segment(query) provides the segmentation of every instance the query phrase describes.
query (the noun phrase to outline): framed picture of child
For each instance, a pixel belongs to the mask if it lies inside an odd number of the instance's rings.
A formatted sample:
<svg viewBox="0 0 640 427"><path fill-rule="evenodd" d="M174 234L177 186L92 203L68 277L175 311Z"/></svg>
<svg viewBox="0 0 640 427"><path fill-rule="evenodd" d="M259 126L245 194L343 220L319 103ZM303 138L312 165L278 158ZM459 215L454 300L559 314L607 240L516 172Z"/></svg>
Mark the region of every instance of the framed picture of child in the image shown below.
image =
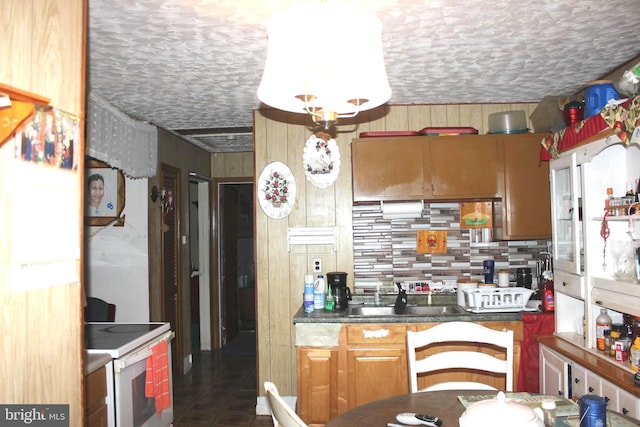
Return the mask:
<svg viewBox="0 0 640 427"><path fill-rule="evenodd" d="M86 162L85 169L85 219L87 224L93 226L101 226L108 225L112 223L117 226L124 226L124 215L122 215L125 203L125 180L123 175L119 170L112 168L105 163L94 159L91 159Z"/></svg>

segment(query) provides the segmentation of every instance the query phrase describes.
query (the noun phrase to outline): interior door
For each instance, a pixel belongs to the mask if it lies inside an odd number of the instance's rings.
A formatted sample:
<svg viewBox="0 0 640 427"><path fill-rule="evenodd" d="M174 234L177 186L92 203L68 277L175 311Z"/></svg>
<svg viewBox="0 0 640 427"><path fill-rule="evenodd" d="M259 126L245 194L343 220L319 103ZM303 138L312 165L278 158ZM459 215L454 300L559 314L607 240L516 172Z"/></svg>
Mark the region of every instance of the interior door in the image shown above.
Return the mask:
<svg viewBox="0 0 640 427"><path fill-rule="evenodd" d="M239 330L255 330L255 283L253 229L253 184L240 182L225 182L219 184L220 269L222 324L222 342L223 346L238 334Z"/></svg>
<svg viewBox="0 0 640 427"><path fill-rule="evenodd" d="M176 336L172 350L173 372L182 373L182 343L183 332L179 314L180 300L180 274L179 261L180 257L179 228L180 220L179 216L180 196L180 170L163 164L161 168L161 183L166 195L170 192L174 208L165 207L161 209L162 221L161 248L162 258L161 262L162 278L162 320L169 323Z"/></svg>

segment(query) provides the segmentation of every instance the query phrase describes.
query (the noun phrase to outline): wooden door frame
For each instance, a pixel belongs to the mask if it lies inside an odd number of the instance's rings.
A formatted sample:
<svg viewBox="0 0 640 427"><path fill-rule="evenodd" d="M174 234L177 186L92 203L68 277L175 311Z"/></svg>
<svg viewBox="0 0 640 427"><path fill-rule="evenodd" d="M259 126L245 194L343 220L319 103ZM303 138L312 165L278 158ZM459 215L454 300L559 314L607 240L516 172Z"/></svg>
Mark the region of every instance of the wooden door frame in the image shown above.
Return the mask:
<svg viewBox="0 0 640 427"><path fill-rule="evenodd" d="M184 329L182 301L182 295L183 290L182 281L182 255L180 237L182 223L181 221L182 217L181 212L185 203L182 202L182 190L181 169L162 163L160 165L159 183L161 189L164 185L165 174L172 175L174 180L174 210L176 217L176 227L173 237L175 242L176 252L176 289L177 299L176 304L177 310L174 328L175 338L172 344L174 346L177 357L173 364L181 376L184 372ZM164 233L162 229L163 222L161 209L159 209L160 220L157 229L160 246L159 269L159 279L160 311L161 321L169 321L165 316L167 308L165 305L165 284L163 270L164 272Z"/></svg>

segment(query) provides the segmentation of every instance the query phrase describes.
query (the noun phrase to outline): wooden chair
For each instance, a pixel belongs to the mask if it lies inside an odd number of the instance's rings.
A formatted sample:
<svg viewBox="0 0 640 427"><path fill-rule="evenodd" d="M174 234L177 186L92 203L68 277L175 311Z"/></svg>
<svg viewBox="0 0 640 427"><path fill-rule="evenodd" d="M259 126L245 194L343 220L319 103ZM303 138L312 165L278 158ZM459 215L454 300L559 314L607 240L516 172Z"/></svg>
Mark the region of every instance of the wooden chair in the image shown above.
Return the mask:
<svg viewBox="0 0 640 427"><path fill-rule="evenodd" d="M284 427L308 427L279 395L277 388L273 383L266 381L264 383L264 388L266 392L269 403L274 424L275 427L281 426Z"/></svg>
<svg viewBox="0 0 640 427"><path fill-rule="evenodd" d="M437 383L420 390L417 384L418 374L427 374L450 369L469 371L480 371L504 374L506 383L505 391L513 391L513 330L498 331L470 322L453 321L441 323L429 329L419 332L407 331L407 351L410 388L411 392L436 390L471 389L496 390L493 386L479 382L469 381L452 381ZM481 344L490 344L505 350L505 360L486 353L472 351L448 350L432 354L420 360L416 360L416 351L424 347L453 342L472 345Z"/></svg>

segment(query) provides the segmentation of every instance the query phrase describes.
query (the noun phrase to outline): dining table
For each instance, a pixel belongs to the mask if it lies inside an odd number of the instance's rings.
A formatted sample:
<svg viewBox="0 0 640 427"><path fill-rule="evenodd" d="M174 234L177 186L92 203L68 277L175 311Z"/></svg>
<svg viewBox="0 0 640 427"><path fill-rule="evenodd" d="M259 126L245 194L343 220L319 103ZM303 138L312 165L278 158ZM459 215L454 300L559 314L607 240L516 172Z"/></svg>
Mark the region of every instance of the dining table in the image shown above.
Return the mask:
<svg viewBox="0 0 640 427"><path fill-rule="evenodd" d="M459 425L459 419L465 410L464 406L457 398L461 395L470 395L479 393L495 395L498 391L476 390L443 390L437 391L422 392L399 395L375 401L353 408L330 420L325 427L364 427L387 426L387 423L398 423L396 415L403 412L410 412L439 417L443 422L442 427L451 427Z"/></svg>
<svg viewBox="0 0 640 427"><path fill-rule="evenodd" d="M431 416L436 416L442 420L442 427L458 427L460 418L466 408L459 400L458 396L476 397L485 396L489 398L496 395L499 391L485 390L439 390L413 393L394 396L364 404L351 409L334 418L327 423L325 427L385 427L389 424L402 425L396 418L397 414L405 412L423 414ZM607 427L613 427L624 426L624 427L640 425L638 421L624 415L607 411ZM579 425L577 418L570 422L561 422L559 418L556 426L568 426Z"/></svg>

